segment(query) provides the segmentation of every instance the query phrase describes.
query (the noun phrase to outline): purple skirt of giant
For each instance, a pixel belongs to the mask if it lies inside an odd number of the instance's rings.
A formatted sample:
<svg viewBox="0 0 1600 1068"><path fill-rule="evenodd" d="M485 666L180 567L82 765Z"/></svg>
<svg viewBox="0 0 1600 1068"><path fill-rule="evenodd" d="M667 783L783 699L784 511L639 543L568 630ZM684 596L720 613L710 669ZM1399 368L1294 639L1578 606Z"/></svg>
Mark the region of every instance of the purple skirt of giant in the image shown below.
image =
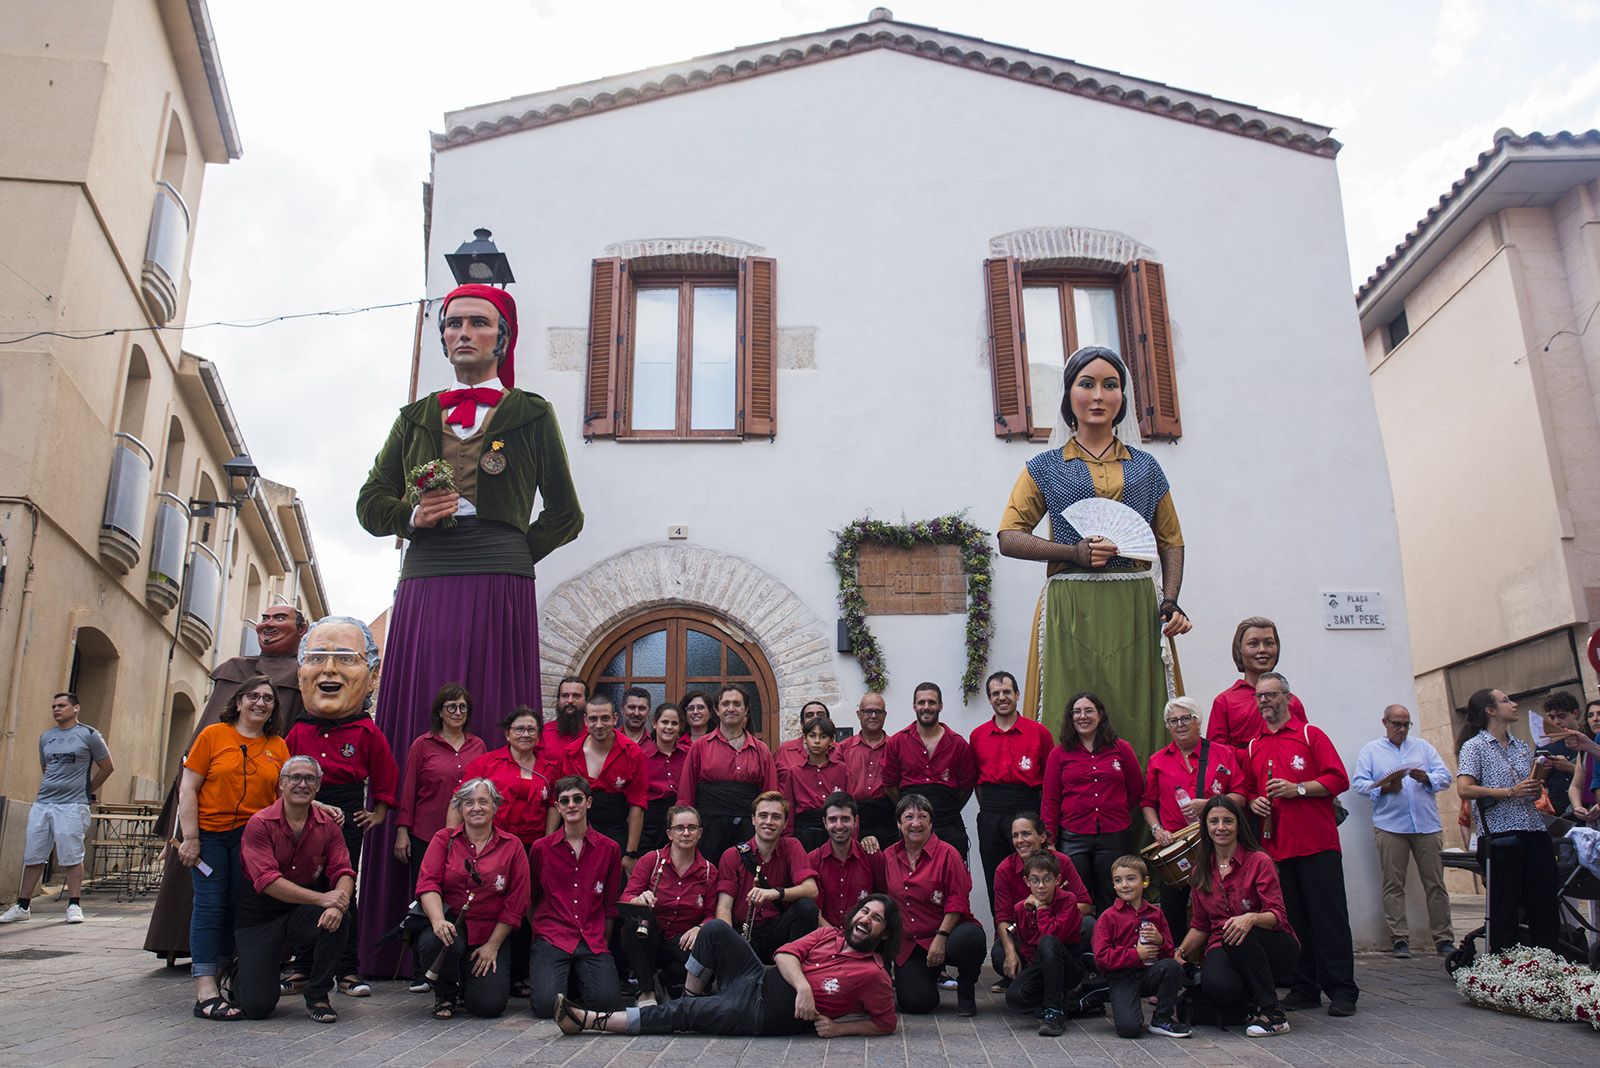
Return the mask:
<svg viewBox="0 0 1600 1068"><path fill-rule="evenodd" d="M450 681L464 685L472 696L473 716L468 728L494 748L502 734L498 723L507 711L519 704L542 708L535 579L506 573L405 578L399 583L388 626L380 677L376 719L398 761L403 761L413 740L429 730L432 704L439 688ZM395 821L392 813L381 828L366 834L361 862L357 935L363 973L378 979L409 973L409 955L400 939L376 944L402 917L412 899L408 867L394 858Z"/></svg>

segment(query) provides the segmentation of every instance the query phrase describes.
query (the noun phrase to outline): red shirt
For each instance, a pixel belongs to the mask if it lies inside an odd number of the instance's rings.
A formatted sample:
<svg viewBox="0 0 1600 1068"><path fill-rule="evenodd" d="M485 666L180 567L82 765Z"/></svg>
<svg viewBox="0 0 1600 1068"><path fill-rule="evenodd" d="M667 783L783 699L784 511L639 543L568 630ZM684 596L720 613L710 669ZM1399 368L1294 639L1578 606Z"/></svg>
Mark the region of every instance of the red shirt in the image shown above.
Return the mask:
<svg viewBox="0 0 1600 1068"><path fill-rule="evenodd" d="M882 1034L892 1033L897 1026L893 986L881 959L876 953L863 953L850 948L844 932L826 928L820 928L778 948L775 952L797 958L813 995L815 1008L820 1015L835 1019L854 1013L865 1012Z"/></svg>
<svg viewBox="0 0 1600 1068"><path fill-rule="evenodd" d="M1248 912L1271 912L1278 918L1277 928L1297 937L1288 920L1276 867L1266 852L1240 849L1235 853L1230 871L1226 878L1219 876L1214 863L1211 872L1211 891L1203 891L1197 887L1191 889L1191 928L1208 934L1207 952L1222 945L1222 927L1229 918Z"/></svg>
<svg viewBox="0 0 1600 1068"><path fill-rule="evenodd" d="M1174 742L1152 754L1145 772L1145 781L1141 805L1157 810L1161 826L1168 831L1179 831L1191 822L1180 809L1176 790L1183 789L1195 800L1224 793L1249 794L1250 784L1242 768L1238 753L1226 743L1212 741L1207 747L1207 779L1204 790L1197 793L1199 750L1198 745L1187 762Z"/></svg>
<svg viewBox="0 0 1600 1068"><path fill-rule="evenodd" d="M1025 880L1022 857L1013 852L999 866L996 871L993 900L996 923L1014 922L1017 914L1017 906L1031 894ZM1061 879L1057 894L1070 893L1077 903L1091 902L1092 898L1075 866L1066 855L1052 849L1060 867Z"/></svg>
<svg viewBox="0 0 1600 1068"><path fill-rule="evenodd" d="M588 756L584 749L588 739L582 738L570 744L562 754L559 772L554 779L570 776L584 777L594 791L622 795L630 806L644 807L648 799L648 779L644 769L644 757L639 747L619 733L614 733L612 746L606 754L597 775L591 777L588 773Z"/></svg>
<svg viewBox="0 0 1600 1068"><path fill-rule="evenodd" d="M1263 721L1254 697L1254 686L1241 678L1215 698L1207 724L1206 737L1215 741L1221 741L1242 751L1251 741L1262 733ZM1307 721L1304 708L1297 696L1290 694L1290 717L1303 723Z"/></svg>
<svg viewBox="0 0 1600 1068"><path fill-rule="evenodd" d="M1272 800L1273 818L1272 837L1263 837L1262 846L1275 862L1341 848L1333 808L1333 797L1349 788L1348 774L1333 744L1320 729L1290 719L1277 733L1264 732L1248 748L1245 758L1251 778L1251 799L1262 794L1270 777L1295 782L1319 781L1332 796L1276 798Z"/></svg>
<svg viewBox="0 0 1600 1068"><path fill-rule="evenodd" d="M962 922L968 920L971 878L960 856L953 847L931 834L914 868L910 866L905 843L901 840L882 851L885 892L902 905L903 941L895 964L903 966L917 947L929 948L946 914L958 913Z"/></svg>
<svg viewBox="0 0 1600 1068"><path fill-rule="evenodd" d="M1011 784L1039 789L1043 782L1046 763L1055 743L1049 729L1036 721L1019 715L1010 729L1001 730L992 719L974 728L970 736L970 743L978 768L977 784Z"/></svg>
<svg viewBox="0 0 1600 1068"><path fill-rule="evenodd" d="M1053 936L1063 943L1075 944L1081 941L1082 914L1078 907L1079 901L1065 886L1058 885L1056 893L1049 905L1032 908L1023 903L1027 898L1020 899L1014 910L1015 920L1011 936L1019 956L1025 964L1035 957L1040 939L1046 936Z"/></svg>
<svg viewBox="0 0 1600 1068"><path fill-rule="evenodd" d="M1144 780L1136 754L1127 740L1118 739L1113 745L1091 752L1080 747L1069 749L1057 745L1050 753L1043 787L1042 812L1048 840L1055 843L1061 830L1077 834L1113 833L1131 827L1131 813L1144 793Z"/></svg>
<svg viewBox="0 0 1600 1068"><path fill-rule="evenodd" d="M451 795L463 778L467 765L486 752L485 742L468 732L459 751L438 735L429 731L415 739L408 752L398 800L396 826L407 828L418 840L429 841L436 832L444 827Z"/></svg>
<svg viewBox="0 0 1600 1068"><path fill-rule="evenodd" d="M553 787L542 770L534 770L527 778L511 752L508 745L482 755L471 762L463 773L461 782L480 777L490 780L502 795L502 801L495 814L495 826L515 836L527 847L544 835Z"/></svg>
<svg viewBox="0 0 1600 1068"><path fill-rule="evenodd" d="M763 742L753 734L745 734L746 741L742 748L735 750L718 729L702 737L690 750L683 777L679 785L678 800L681 804L695 805L698 785L701 781L716 782L735 782L753 785L763 792L777 789L776 767L771 752Z"/></svg>
<svg viewBox="0 0 1600 1068"><path fill-rule="evenodd" d="M718 869L696 852L687 871L680 874L670 858L670 847L644 853L637 862L620 899L627 902L648 890L654 890L656 901L653 910L664 938L676 939L686 931L714 917L717 900Z"/></svg>
<svg viewBox="0 0 1600 1068"><path fill-rule="evenodd" d="M1156 959L1166 959L1174 956L1175 944L1166 918L1158 906L1145 901L1137 911L1119 897L1114 904L1102 912L1096 922L1093 935L1093 947L1096 964L1100 971L1106 972L1141 968L1145 966L1137 952L1142 924L1152 923L1163 937Z"/></svg>
<svg viewBox="0 0 1600 1068"><path fill-rule="evenodd" d="M331 889L341 876L355 876L339 823L311 805L298 839L284 814L283 801L279 799L251 816L245 825L240 848L246 873L256 893L264 893L267 886L281 878L307 889L316 889L321 885Z"/></svg>
<svg viewBox="0 0 1600 1068"><path fill-rule="evenodd" d="M805 763L808 758L803 737L788 740L781 743L773 752L774 763L780 773L785 766L797 766Z"/></svg>
<svg viewBox="0 0 1600 1068"><path fill-rule="evenodd" d="M481 851L475 852L463 825L435 833L422 860L416 891L438 893L447 909L459 909L472 894L472 904L465 919L468 945L482 945L490 939L498 922L517 929L527 911L529 898L529 864L521 841L503 830L495 829ZM474 868L479 876L475 881L470 874Z"/></svg>
<svg viewBox="0 0 1600 1068"><path fill-rule="evenodd" d="M820 915L831 925L839 928L864 898L883 887L883 852L868 854L853 840L845 861L838 860L834 855L831 841L808 853L809 862L815 870L819 889L818 903Z"/></svg>
<svg viewBox="0 0 1600 1068"><path fill-rule="evenodd" d="M542 725L539 749L539 754L542 765L541 772L553 783L559 778L558 769L566 749L575 741L586 737L587 733L582 724L581 717L577 734L563 734L558 732L556 720L553 718Z"/></svg>
<svg viewBox="0 0 1600 1068"><path fill-rule="evenodd" d="M888 734L875 745L870 744L860 735L852 735L836 746L846 765L848 776L848 790L858 802L886 798L883 777L883 764L886 757L889 739Z"/></svg>
<svg viewBox="0 0 1600 1068"><path fill-rule="evenodd" d="M918 725L914 722L890 736L883 764L883 781L886 786L898 788L902 795L920 783L944 786L960 791L971 791L977 783L978 768L971 746L958 732L946 725L942 736L930 755L918 730Z"/></svg>
<svg viewBox="0 0 1600 1068"><path fill-rule="evenodd" d="M754 836L747 841L752 858L760 862L762 878L760 886L776 889L793 887L815 877L816 873L805 850L795 838L783 835L776 843L771 858L761 859ZM717 894L728 894L732 899L733 927L740 928L749 915L748 894L757 884L754 873L746 862L738 847L729 847L723 854L718 865ZM771 902L765 902L757 908L754 920L758 924L777 918L781 907Z"/></svg>
<svg viewBox="0 0 1600 1068"><path fill-rule="evenodd" d="M648 784L647 793L647 802L654 802L664 797L672 798L675 803L688 759L688 751L681 739L670 755L663 754L658 746L653 744L643 751Z"/></svg>
<svg viewBox="0 0 1600 1068"><path fill-rule="evenodd" d="M285 739L291 755L309 755L318 760L323 772L322 786L334 786L367 782L374 802L395 806L398 769L388 742L369 715L359 714L341 721L326 721L309 718L299 720L290 729Z"/></svg>
<svg viewBox="0 0 1600 1068"><path fill-rule="evenodd" d="M808 760L798 765L778 765L779 788L789 802L792 828L794 815L821 809L825 798L834 791L848 789L848 770L836 746L829 752L826 762L822 766L813 765Z"/></svg>
<svg viewBox="0 0 1600 1068"><path fill-rule="evenodd" d="M616 905L621 885L621 849L613 840L592 829L587 830L581 855L576 855L565 839L565 827L558 827L555 832L532 843L528 854L533 903L530 919L533 937L545 940L565 953L573 953L581 939L593 953L608 953L605 925L617 915Z"/></svg>

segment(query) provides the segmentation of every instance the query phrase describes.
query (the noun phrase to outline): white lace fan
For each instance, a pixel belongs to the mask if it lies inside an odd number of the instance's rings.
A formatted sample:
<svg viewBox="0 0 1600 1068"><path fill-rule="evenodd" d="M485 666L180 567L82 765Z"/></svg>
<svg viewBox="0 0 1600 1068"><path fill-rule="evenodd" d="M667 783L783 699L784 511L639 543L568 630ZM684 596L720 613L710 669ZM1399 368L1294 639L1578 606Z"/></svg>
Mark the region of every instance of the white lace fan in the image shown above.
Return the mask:
<svg viewBox="0 0 1600 1068"><path fill-rule="evenodd" d="M1138 512L1118 501L1095 497L1078 501L1064 509L1061 515L1084 538L1096 535L1107 539L1117 546L1117 555L1124 558L1153 562L1157 559L1157 546L1154 532Z"/></svg>

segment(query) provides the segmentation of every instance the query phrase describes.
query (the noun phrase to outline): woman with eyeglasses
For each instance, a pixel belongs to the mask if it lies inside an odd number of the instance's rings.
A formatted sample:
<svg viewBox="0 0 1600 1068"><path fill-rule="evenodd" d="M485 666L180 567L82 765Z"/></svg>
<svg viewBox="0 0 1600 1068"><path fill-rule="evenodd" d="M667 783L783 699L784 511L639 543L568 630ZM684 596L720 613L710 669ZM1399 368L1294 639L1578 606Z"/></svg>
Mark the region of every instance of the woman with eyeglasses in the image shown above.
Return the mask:
<svg viewBox="0 0 1600 1068"><path fill-rule="evenodd" d="M281 734L275 688L267 675L256 675L244 680L220 715L220 721L198 734L184 758L179 791L179 824L183 839L177 850L179 861L190 870L193 887L190 941L193 976L196 984L195 1016L210 1020L238 1019L242 1012L219 995L218 976L220 957L233 956L234 904L245 883L240 847L244 829L251 815L276 801L278 773L290 754Z"/></svg>
<svg viewBox="0 0 1600 1068"><path fill-rule="evenodd" d="M708 698L702 691L690 690L685 693L678 704L684 716L684 726L681 736L680 745L686 748L691 744L700 740L718 728L720 724Z"/></svg>
<svg viewBox="0 0 1600 1068"><path fill-rule="evenodd" d="M519 839L525 850L543 835L548 811L552 801L551 783L544 773L539 750L542 728L540 714L527 706L517 706L501 720L506 744L479 757L467 766L463 782L481 778L493 784L500 796L494 816L495 827ZM512 961L511 994L519 998L529 996L528 965L531 948L531 928L523 921L512 935ZM461 813L453 806L446 818L446 825L453 828L461 823Z"/></svg>
<svg viewBox="0 0 1600 1068"><path fill-rule="evenodd" d="M430 924L417 938L414 951L439 978L434 981L435 1003L431 1014L438 1019L449 1019L462 1009L477 1017L492 1018L502 1015L511 996L512 934L522 923L530 901L530 876L526 851L516 837L494 824L503 800L500 791L486 778L470 778L455 791L450 802L453 825L437 832L428 845L418 882L419 902Z"/></svg>
<svg viewBox="0 0 1600 1068"><path fill-rule="evenodd" d="M698 846L702 831L699 812L689 805L672 805L667 814L668 846L642 854L622 894L622 902L651 909L652 918L636 922L625 916L620 922L622 928L617 937L632 974L639 979L641 992L637 1005L655 1004L657 996L657 975L667 992L681 991L686 975L686 963L702 925L716 915L718 869L699 854Z"/></svg>
<svg viewBox="0 0 1600 1068"><path fill-rule="evenodd" d="M458 683L449 683L442 687L433 701L429 731L414 739L407 754L397 809L394 857L409 867L413 897L425 849L435 833L445 826L451 795L464 776L467 766L487 751L484 741L466 729L472 712L471 695ZM425 992L430 988L423 976L427 963L413 958L410 992Z"/></svg>
<svg viewBox="0 0 1600 1068"><path fill-rule="evenodd" d="M684 720L679 706L665 701L654 708L652 716L653 733L644 747L645 768L648 780L647 801L639 844L642 850L658 850L669 844L668 835L669 810L675 804L678 790L687 761L687 746L682 737Z"/></svg>
<svg viewBox="0 0 1600 1068"><path fill-rule="evenodd" d="M1171 846L1174 834L1196 823L1207 798L1227 793L1241 807L1246 804L1246 784L1237 752L1228 744L1203 738L1201 713L1197 702L1188 697L1178 697L1167 702L1163 718L1172 743L1151 755L1146 771L1141 813L1158 846ZM1159 904L1172 932L1188 931L1189 886L1185 885L1162 885Z"/></svg>
<svg viewBox="0 0 1600 1068"><path fill-rule="evenodd" d="M1072 861L1091 894L1098 914L1116 901L1112 888L1111 868L1115 859L1130 852L1132 813L1137 811L1145 789L1142 769L1132 746L1112 728L1105 704L1097 694L1085 691L1073 695L1067 706L1067 716L1060 733L1060 742L1047 759L1042 795L1042 813L1050 840Z"/></svg>

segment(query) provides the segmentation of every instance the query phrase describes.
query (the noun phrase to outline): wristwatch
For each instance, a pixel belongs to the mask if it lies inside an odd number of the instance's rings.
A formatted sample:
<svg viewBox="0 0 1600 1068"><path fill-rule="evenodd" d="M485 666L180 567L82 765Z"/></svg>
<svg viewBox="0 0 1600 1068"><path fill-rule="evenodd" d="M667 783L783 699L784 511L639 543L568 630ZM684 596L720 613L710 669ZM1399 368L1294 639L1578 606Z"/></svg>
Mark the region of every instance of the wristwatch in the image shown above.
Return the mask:
<svg viewBox="0 0 1600 1068"><path fill-rule="evenodd" d="M1296 783L1296 789L1298 796L1303 797L1307 796L1307 789L1304 782Z"/></svg>

